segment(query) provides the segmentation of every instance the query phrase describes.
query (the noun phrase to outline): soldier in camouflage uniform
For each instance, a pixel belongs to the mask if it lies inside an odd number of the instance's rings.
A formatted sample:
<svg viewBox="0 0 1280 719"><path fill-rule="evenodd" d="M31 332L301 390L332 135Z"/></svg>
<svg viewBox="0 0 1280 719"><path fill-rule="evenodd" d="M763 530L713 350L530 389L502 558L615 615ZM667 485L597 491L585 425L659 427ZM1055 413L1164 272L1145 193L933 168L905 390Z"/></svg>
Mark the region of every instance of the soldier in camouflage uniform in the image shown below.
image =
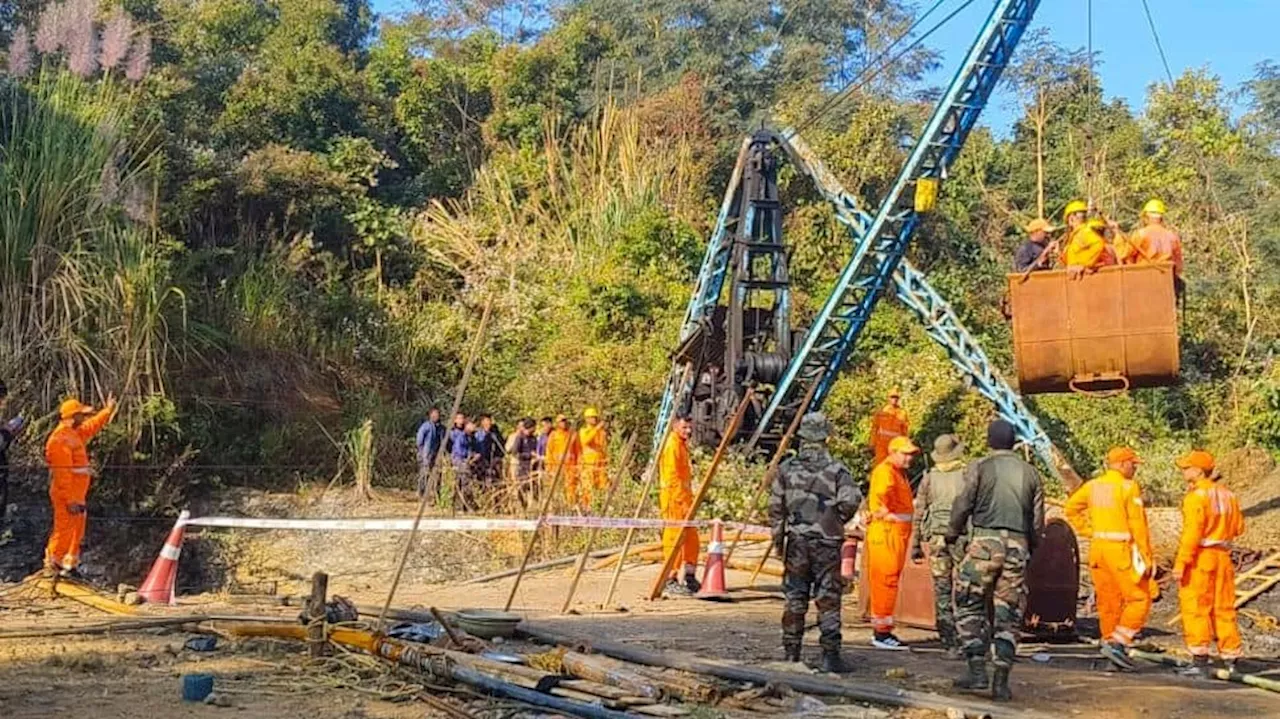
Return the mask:
<svg viewBox="0 0 1280 719"><path fill-rule="evenodd" d="M821 670L831 672L848 671L841 658L841 600L845 585L840 573L840 552L844 537L844 526L854 515L862 499L848 468L831 457L825 445L831 427L823 414L815 412L803 416L797 435L801 443L797 454L781 463L772 483L769 512L775 549L784 560L784 588L786 602L782 619L783 643L787 661L799 661L808 604L813 599L819 614L820 643L822 650Z"/></svg>
<svg viewBox="0 0 1280 719"><path fill-rule="evenodd" d="M936 438L931 455L936 464L924 477L918 486L915 501L913 541L911 555L913 562L923 561L925 557L923 545L928 544L928 555L934 590L936 625L946 658L958 660L961 656L955 621L953 578L955 566L961 561L967 542L962 539L948 546L944 539L949 527L953 502L963 486L965 447L955 435L945 434Z"/></svg>
<svg viewBox="0 0 1280 719"><path fill-rule="evenodd" d="M966 471L964 487L954 502L947 538L948 544L954 544L971 523L972 537L956 573L957 627L968 664L967 675L955 682L956 687L969 690L991 690L994 700L1010 700L1009 673L1016 654L1016 640L1026 603L1025 570L1044 527L1044 506L1041 480L1035 469L1012 451L1015 440L1014 428L1003 420L995 420L988 429L989 455L971 464ZM993 643L994 681L987 679L986 658ZM994 627L989 626L988 612L994 617Z"/></svg>

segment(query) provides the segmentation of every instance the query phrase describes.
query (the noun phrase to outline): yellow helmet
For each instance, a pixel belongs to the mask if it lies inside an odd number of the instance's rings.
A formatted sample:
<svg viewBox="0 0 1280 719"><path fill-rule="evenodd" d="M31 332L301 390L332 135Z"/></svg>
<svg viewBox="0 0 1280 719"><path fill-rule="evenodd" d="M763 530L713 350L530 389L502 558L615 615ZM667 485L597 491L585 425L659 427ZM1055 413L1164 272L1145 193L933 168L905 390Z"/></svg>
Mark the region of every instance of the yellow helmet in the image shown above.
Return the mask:
<svg viewBox="0 0 1280 719"><path fill-rule="evenodd" d="M1165 203L1159 199L1155 199L1153 198L1146 203L1142 210L1142 214L1149 214L1162 215L1166 214L1167 210Z"/></svg>
<svg viewBox="0 0 1280 719"><path fill-rule="evenodd" d="M1104 231L1107 227L1106 221L1100 218L1095 217L1087 220L1086 225L1090 228L1098 232Z"/></svg>
<svg viewBox="0 0 1280 719"><path fill-rule="evenodd" d="M587 407L583 413L584 418L598 418L598 412L595 407Z"/></svg>
<svg viewBox="0 0 1280 719"><path fill-rule="evenodd" d="M1073 200L1066 205L1063 214L1064 221L1072 215L1078 212L1087 212L1088 208L1087 204L1082 200Z"/></svg>

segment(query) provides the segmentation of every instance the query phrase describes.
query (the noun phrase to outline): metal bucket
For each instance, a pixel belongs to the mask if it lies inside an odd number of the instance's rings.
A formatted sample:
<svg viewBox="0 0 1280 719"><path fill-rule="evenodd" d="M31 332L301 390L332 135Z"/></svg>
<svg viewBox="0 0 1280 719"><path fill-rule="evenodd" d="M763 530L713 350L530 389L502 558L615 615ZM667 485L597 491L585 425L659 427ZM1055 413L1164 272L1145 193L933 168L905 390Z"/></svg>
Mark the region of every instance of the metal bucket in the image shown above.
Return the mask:
<svg viewBox="0 0 1280 719"><path fill-rule="evenodd" d="M1076 623L1080 557L1079 546L1073 531L1063 519L1054 519L1047 522L1038 546L1027 567L1028 602L1024 616L1024 625L1030 631L1053 633L1067 631L1073 632Z"/></svg>
<svg viewBox="0 0 1280 719"><path fill-rule="evenodd" d="M1007 275L1013 319L1014 346L1020 392L1028 394L1082 390L1118 390L1133 387L1165 386L1177 382L1180 364L1177 319L1172 264L1164 263L1108 267L1071 281L1064 270Z"/></svg>

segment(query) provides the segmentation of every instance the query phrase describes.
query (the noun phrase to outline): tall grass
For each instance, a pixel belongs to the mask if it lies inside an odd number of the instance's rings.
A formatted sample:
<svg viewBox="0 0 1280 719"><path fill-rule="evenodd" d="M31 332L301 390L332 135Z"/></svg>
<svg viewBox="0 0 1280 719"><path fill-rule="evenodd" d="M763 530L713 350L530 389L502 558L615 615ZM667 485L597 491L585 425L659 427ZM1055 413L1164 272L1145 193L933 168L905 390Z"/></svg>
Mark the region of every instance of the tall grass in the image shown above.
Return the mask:
<svg viewBox="0 0 1280 719"><path fill-rule="evenodd" d="M170 321L182 318L183 294L170 283L170 248L154 230L156 155L152 138L154 128L136 121L130 90L108 79L85 80L46 62L31 81L0 80L0 289L0 370L26 403L48 411L63 394L81 394L92 400L110 391L120 393L127 407L164 392L164 365L171 346Z"/></svg>
<svg viewBox="0 0 1280 719"><path fill-rule="evenodd" d="M537 158L515 148L480 168L466 197L458 201L433 201L420 216L415 236L428 254L476 284L510 277L518 266L539 262L560 264L578 272L589 272L602 261L624 225L643 209L658 206L687 217L701 212L701 179L705 170L693 161L686 139L645 131L639 110L607 104L593 122L584 122L566 132L549 119L545 125L543 145Z"/></svg>

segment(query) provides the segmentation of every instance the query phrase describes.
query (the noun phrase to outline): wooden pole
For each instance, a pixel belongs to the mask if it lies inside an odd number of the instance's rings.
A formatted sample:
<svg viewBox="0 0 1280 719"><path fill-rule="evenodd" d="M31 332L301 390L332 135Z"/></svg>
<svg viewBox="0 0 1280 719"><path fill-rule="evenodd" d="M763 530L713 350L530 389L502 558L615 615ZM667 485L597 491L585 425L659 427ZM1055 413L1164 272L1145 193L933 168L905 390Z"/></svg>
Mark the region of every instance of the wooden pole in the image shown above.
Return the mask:
<svg viewBox="0 0 1280 719"><path fill-rule="evenodd" d="M608 517L613 498L618 487L627 475L637 434L633 432L628 439L622 452L617 470L608 490L601 512L602 516ZM564 614L568 612L582 574L592 549L599 527L591 527L588 532L585 547L579 557L560 613Z"/></svg>
<svg viewBox="0 0 1280 719"><path fill-rule="evenodd" d="M426 491L420 499L414 522L404 544L399 563L381 613L376 624L375 633L380 635L385 627L386 613L392 603L413 548L421 521L431 494ZM456 416L461 406L462 399L471 376L475 362L491 317L495 297L491 294L486 302L479 327L469 353L462 376L456 388L450 417ZM443 440L436 451L432 466L432 473L440 472L440 455L444 445ZM453 489L455 498L458 490L456 476Z"/></svg>
<svg viewBox="0 0 1280 719"><path fill-rule="evenodd" d="M504 605L503 611L509 611L523 577L527 569L529 561L536 545L537 537L548 515L550 505L558 489L569 456L578 440L578 426L574 426L570 439L561 453L560 460L552 481L543 499L536 525L529 538L523 556L510 592Z"/></svg>
<svg viewBox="0 0 1280 719"><path fill-rule="evenodd" d="M777 469L791 442L808 407L815 393L819 383L815 382L810 387L800 405L801 409L792 419L766 469L761 483L752 499L748 505L749 514L743 525L738 528L725 553L725 561L727 565L745 530L745 525L755 522L759 512L758 506L762 497L770 490ZM766 559L769 553L766 549L765 555Z"/></svg>
<svg viewBox="0 0 1280 719"><path fill-rule="evenodd" d="M1047 719L1046 715L1036 711L968 699L948 697L932 693L901 689L895 686L860 679L856 681L837 680L797 672L768 670L750 666L697 658L683 653L655 651L619 642L570 636L546 626L526 621L519 626L518 633L544 643L569 647L590 647L591 651L624 661L712 676L731 681L762 685L784 686L806 694L847 697L861 701L896 707L929 709L944 712L950 709L960 710L966 716L989 716L998 719Z"/></svg>
<svg viewBox="0 0 1280 719"><path fill-rule="evenodd" d="M316 658L326 656L328 647L326 637L326 609L328 574L319 571L313 574L311 594L307 606L307 615L308 619L307 632L311 658Z"/></svg>
<svg viewBox="0 0 1280 719"><path fill-rule="evenodd" d="M636 529L632 527L627 530L621 550L618 554L615 568L604 600L601 605L601 609L606 609L610 606L620 578L620 574L625 563L633 541ZM633 520L639 518L648 501L648 496L657 472L656 461L651 461L646 471L643 483L633 516Z"/></svg>
<svg viewBox="0 0 1280 719"><path fill-rule="evenodd" d="M684 519L687 523L692 521L705 498L715 474L724 456L737 433L747 409L754 397L754 387L749 387L740 403L723 435L720 443L707 470L691 505ZM649 600L655 600L660 596L666 579L674 564L680 544L677 543L666 556L661 569L649 591Z"/></svg>

